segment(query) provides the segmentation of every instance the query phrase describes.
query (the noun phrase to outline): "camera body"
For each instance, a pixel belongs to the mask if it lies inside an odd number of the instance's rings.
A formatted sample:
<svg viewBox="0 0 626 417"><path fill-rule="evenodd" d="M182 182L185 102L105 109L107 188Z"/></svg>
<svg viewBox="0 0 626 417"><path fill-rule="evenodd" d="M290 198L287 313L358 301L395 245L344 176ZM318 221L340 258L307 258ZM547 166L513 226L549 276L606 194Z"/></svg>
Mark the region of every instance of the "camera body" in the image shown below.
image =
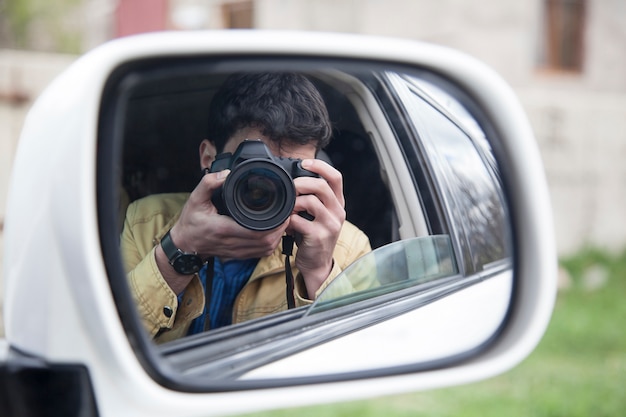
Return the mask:
<svg viewBox="0 0 626 417"><path fill-rule="evenodd" d="M241 225L252 230L270 230L279 226L292 214L295 203L296 193L293 179L304 176L311 177L320 177L316 174L301 167L301 159L286 158L274 156L262 141L246 139L238 147L234 153L224 153L217 155L215 161L211 164L210 172L216 172L227 169L231 171L222 187L213 193L212 201L220 214L228 215Z"/></svg>

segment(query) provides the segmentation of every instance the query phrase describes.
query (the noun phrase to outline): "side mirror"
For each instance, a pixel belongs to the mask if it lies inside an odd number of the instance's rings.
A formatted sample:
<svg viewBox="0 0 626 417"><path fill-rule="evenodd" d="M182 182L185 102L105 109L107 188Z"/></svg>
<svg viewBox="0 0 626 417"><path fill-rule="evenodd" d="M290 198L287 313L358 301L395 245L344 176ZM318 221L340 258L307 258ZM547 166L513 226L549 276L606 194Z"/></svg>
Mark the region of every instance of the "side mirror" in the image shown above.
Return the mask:
<svg viewBox="0 0 626 417"><path fill-rule="evenodd" d="M53 363L82 364L88 369L95 395L104 408L123 406L139 413L192 415L207 408L233 413L312 402L310 394L336 400L439 387L479 380L506 371L528 355L543 335L554 303L556 260L547 187L532 131L512 90L488 68L463 54L432 45L398 40L343 35L234 31L230 32L150 34L111 42L84 56L54 82L33 107L24 129L11 184L5 236L6 334L12 350ZM169 327L150 333L142 321L147 304L128 275L134 262L119 248L126 210L148 196L190 193L199 182L198 143L205 138L207 104L228 75L252 70L259 72L289 71L307 76L322 94L336 131L326 151L333 165L343 174L347 219L367 235L374 251L340 265L341 272L312 303L288 311L269 311L232 325L166 342ZM149 253L158 242L153 235L141 250ZM158 219L164 232L175 219ZM172 313L159 304L158 314Z"/></svg>

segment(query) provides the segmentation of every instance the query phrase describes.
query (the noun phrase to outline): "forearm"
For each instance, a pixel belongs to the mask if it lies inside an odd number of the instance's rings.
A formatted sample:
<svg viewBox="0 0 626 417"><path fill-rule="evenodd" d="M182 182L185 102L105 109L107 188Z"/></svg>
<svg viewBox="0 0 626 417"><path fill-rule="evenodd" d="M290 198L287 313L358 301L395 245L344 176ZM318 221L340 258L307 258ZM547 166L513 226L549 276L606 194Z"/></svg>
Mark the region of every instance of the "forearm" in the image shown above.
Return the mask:
<svg viewBox="0 0 626 417"><path fill-rule="evenodd" d="M301 274L304 282L308 299L313 300L316 298L316 294L325 281L329 279L334 263L332 258L324 262L323 262L315 268L309 268L304 270L300 269Z"/></svg>
<svg viewBox="0 0 626 417"><path fill-rule="evenodd" d="M165 281L176 295L181 294L189 284L194 275L184 275L177 273L169 262L160 244L156 246L154 253L156 264L162 276Z"/></svg>
<svg viewBox="0 0 626 417"><path fill-rule="evenodd" d="M140 262L127 272L127 277L130 289L139 313L142 319L144 326L150 335L153 336L162 328L169 328L173 327L176 312L178 305L177 295L172 290L161 274L156 262L154 250L146 255Z"/></svg>
<svg viewBox="0 0 626 417"><path fill-rule="evenodd" d="M299 272L296 282L297 298L304 300L315 300L332 282L334 287L333 293L348 294L376 286L375 279L375 268L372 268L371 262L365 262L359 272L341 280L341 282L333 283L338 275L345 269L363 256L371 252L371 247L368 239L366 235L352 224L346 223L341 237L335 247L330 271L321 282L317 281L308 282L310 277L303 271ZM301 305L307 304L302 301ZM364 271L367 269L371 269L371 271Z"/></svg>

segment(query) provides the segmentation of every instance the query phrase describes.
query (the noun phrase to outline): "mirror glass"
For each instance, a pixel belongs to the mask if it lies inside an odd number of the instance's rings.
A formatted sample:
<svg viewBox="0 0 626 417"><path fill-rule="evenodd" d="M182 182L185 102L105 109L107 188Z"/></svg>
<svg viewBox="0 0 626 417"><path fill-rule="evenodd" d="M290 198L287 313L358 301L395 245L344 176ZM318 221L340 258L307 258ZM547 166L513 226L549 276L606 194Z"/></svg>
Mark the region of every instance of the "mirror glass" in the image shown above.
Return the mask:
<svg viewBox="0 0 626 417"><path fill-rule="evenodd" d="M497 162L492 150L489 121L458 86L432 72L378 62L248 57L226 58L198 57L140 61L122 66L110 78L103 101L99 141L116 149L113 168L118 175L116 230L120 237L120 258L143 337L153 341L160 358L183 377L201 384L209 381L307 377L413 366L426 368L474 352L495 336L507 313L513 284L511 224ZM356 344L365 345L360 356L348 354ZM325 354L342 359L340 364L323 360ZM314 371L297 361L320 364Z"/></svg>

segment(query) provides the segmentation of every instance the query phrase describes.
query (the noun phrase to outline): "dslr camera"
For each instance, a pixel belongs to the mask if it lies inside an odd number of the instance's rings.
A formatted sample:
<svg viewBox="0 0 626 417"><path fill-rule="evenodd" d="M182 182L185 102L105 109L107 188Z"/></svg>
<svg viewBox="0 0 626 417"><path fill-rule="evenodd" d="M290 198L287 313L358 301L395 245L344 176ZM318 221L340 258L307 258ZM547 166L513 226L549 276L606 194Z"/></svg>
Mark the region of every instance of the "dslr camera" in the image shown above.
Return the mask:
<svg viewBox="0 0 626 417"><path fill-rule="evenodd" d="M231 170L222 187L213 193L212 202L220 213L231 217L242 226L252 230L271 230L281 225L292 213L295 203L296 193L293 179L304 176L311 177L319 177L319 175L301 167L301 159L294 159L274 156L262 141L246 139L241 143L233 154L228 152L217 155L215 161L211 164L210 172L217 172L226 169ZM306 218L312 218L307 212L299 214Z"/></svg>

